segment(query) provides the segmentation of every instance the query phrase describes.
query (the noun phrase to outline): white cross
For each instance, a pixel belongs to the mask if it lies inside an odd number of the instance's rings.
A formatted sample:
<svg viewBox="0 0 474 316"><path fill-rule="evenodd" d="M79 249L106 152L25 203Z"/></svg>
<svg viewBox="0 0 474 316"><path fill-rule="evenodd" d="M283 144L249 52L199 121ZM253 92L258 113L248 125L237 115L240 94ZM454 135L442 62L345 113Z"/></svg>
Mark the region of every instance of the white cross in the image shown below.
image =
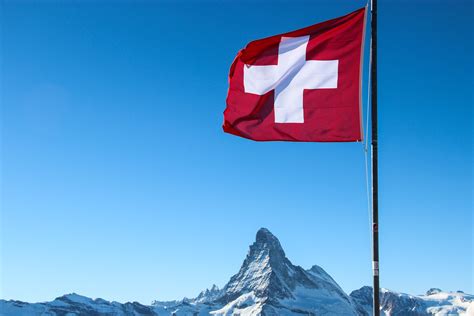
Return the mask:
<svg viewBox="0 0 474 316"><path fill-rule="evenodd" d="M338 72L338 60L306 60L306 50L309 39L309 35L300 37L282 37L279 45L278 60L278 65L270 65L266 66L256 65L244 65L244 84L245 92L260 95L262 95L272 90L275 90L274 101L275 123L304 123L303 96L304 89L322 89L337 88Z"/></svg>

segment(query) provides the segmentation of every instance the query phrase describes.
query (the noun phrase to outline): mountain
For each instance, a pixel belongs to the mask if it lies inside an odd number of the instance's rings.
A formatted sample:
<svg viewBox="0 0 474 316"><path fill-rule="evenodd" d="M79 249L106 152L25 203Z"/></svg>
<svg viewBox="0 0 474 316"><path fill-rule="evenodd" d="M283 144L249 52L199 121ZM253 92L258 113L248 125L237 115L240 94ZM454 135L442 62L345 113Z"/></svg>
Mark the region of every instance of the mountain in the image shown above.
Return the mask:
<svg viewBox="0 0 474 316"><path fill-rule="evenodd" d="M148 306L136 302L123 304L99 299L92 299L75 294L68 294L46 303L29 303L0 300L0 315L101 315L170 316L239 315L243 316L302 315L354 315L367 316L372 314L372 287L363 287L347 295L334 280L320 267L316 265L307 270L292 264L286 255L279 241L269 230L262 228L257 233L255 242L250 246L249 251L240 269L221 290L215 285L203 291L195 298L164 302L156 301ZM381 289L381 306L386 315L474 315L474 296L460 292L446 292L433 288L424 295L415 296Z"/></svg>
<svg viewBox="0 0 474 316"><path fill-rule="evenodd" d="M127 315L140 315L144 316L153 315L157 315L153 307L142 305L136 302L123 304L115 302L109 302L100 298L95 300L73 293L56 298L54 301L43 303L26 303L18 301L8 301L0 300L0 315L69 315L114 315L118 316Z"/></svg>
<svg viewBox="0 0 474 316"><path fill-rule="evenodd" d="M466 294L461 291L453 292L444 292L439 289L431 289L424 295L412 295L381 289L381 307L386 315L402 315L407 316L430 315L467 315L474 316L474 295ZM372 303L372 287L365 286L358 290L353 291L350 296L359 307L359 315L371 315Z"/></svg>
<svg viewBox="0 0 474 316"><path fill-rule="evenodd" d="M239 272L233 276L224 288L222 296L218 301L225 306L213 313L217 315L230 315L240 313L246 313L252 315L279 315L305 313L311 312L321 314L331 311L341 315L357 315L351 300L329 275L321 268L316 266L307 271L300 267L292 264L287 258L277 238L266 229L262 228L258 231L255 243L251 246L246 258Z"/></svg>

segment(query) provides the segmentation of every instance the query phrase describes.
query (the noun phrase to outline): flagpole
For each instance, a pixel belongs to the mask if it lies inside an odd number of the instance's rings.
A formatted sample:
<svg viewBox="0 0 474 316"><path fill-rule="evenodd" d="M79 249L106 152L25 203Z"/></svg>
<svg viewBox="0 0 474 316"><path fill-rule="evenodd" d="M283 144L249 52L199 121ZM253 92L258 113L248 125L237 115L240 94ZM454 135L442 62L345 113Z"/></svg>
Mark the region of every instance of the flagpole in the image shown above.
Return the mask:
<svg viewBox="0 0 474 316"><path fill-rule="evenodd" d="M380 316L380 296L379 273L379 234L378 211L378 142L377 144L378 137L377 132L378 128L377 123L377 0L371 0L371 76L372 77L371 84L371 124L372 128L371 131L372 139L371 143L372 153L372 220L373 262L373 316Z"/></svg>

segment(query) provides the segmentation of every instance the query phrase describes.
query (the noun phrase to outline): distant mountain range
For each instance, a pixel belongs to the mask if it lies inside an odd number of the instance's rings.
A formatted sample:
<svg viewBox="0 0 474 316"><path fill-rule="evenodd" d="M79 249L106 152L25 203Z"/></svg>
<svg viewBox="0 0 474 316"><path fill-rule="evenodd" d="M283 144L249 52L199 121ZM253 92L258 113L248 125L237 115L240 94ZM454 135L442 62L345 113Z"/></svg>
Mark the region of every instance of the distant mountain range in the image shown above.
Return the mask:
<svg viewBox="0 0 474 316"><path fill-rule="evenodd" d="M292 264L285 254L278 239L267 229L262 228L257 233L255 242L251 245L248 253L240 269L221 290L216 286L201 292L196 298L165 302L156 301L149 305L143 305L136 302L123 304L99 299L92 299L75 294L64 295L50 302L40 303L30 303L0 300L0 315L132 315L175 316L232 315L249 316L292 315L296 316L309 315L352 315L367 316L372 315L372 288L365 286L347 295L333 279L320 267L316 265L307 270ZM459 292L444 292L439 289L431 289L425 295L415 296L382 289L381 300L382 309L385 315L470 315L474 315L474 295Z"/></svg>

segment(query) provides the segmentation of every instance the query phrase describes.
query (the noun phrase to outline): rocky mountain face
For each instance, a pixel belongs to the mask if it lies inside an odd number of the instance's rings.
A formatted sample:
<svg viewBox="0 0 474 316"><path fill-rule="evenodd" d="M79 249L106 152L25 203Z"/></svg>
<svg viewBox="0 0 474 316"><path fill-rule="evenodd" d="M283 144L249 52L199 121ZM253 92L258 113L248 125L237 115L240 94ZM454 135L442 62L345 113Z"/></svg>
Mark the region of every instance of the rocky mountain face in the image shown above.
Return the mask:
<svg viewBox="0 0 474 316"><path fill-rule="evenodd" d="M351 301L351 300L323 269L316 266L307 271L300 267L294 265L287 259L278 239L266 229L260 229L257 234L255 243L252 244L239 272L231 278L224 288L218 302L225 306L213 313L217 315L230 315L240 313L245 313L251 315L275 315L309 313L326 313L331 311L346 315L357 315Z"/></svg>
<svg viewBox="0 0 474 316"><path fill-rule="evenodd" d="M331 277L320 267L316 265L307 270L292 264L286 255L278 239L266 229L262 228L258 231L255 242L251 245L248 253L240 269L221 290L215 285L203 291L196 298L167 302L154 301L150 306L140 304L136 302L123 304L115 302L109 302L102 299L92 299L74 294L65 295L47 303L29 303L0 300L0 315L151 315L168 316L239 315L243 316L300 315L356 315L367 316L372 314L372 288L364 287L347 295ZM474 296L460 292L443 292L438 289L431 289L425 295L417 296L399 293L383 289L381 299L382 309L386 315L467 315L472 311L474 316Z"/></svg>

